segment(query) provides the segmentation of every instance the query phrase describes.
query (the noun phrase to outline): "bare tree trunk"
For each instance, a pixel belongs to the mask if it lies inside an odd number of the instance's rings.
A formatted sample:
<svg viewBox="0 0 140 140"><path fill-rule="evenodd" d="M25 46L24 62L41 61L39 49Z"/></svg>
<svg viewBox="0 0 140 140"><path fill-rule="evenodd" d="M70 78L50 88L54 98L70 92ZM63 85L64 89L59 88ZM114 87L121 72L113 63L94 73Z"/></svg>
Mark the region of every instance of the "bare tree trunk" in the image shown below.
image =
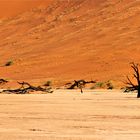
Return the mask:
<svg viewBox="0 0 140 140"><path fill-rule="evenodd" d="M81 93L83 93L82 87L81 89Z"/></svg>
<svg viewBox="0 0 140 140"><path fill-rule="evenodd" d="M138 91L137 98L140 98L140 86L138 86Z"/></svg>
<svg viewBox="0 0 140 140"><path fill-rule="evenodd" d="M133 91L137 90L138 94L137 93L137 98L140 98L140 76L139 69L139 65L134 63L133 61L131 64L131 68L133 69L134 73L133 74L133 78L137 81L134 83L132 82L128 76L127 75L127 80L126 84L129 86L126 87L126 91L128 91L126 92Z"/></svg>

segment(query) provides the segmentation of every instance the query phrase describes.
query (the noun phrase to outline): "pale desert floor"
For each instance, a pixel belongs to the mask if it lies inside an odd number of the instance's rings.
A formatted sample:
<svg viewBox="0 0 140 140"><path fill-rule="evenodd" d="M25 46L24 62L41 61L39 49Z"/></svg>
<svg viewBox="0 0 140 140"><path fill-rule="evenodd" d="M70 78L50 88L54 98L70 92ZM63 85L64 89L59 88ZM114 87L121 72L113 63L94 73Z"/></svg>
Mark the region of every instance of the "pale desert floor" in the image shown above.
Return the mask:
<svg viewBox="0 0 140 140"><path fill-rule="evenodd" d="M42 94L20 95L10 95L0 94L0 140L140 140L140 99L136 99L136 94L125 94L121 92L115 91L86 90L84 94L80 94L79 90L75 90L71 91L67 90L58 90L51 94Z"/></svg>

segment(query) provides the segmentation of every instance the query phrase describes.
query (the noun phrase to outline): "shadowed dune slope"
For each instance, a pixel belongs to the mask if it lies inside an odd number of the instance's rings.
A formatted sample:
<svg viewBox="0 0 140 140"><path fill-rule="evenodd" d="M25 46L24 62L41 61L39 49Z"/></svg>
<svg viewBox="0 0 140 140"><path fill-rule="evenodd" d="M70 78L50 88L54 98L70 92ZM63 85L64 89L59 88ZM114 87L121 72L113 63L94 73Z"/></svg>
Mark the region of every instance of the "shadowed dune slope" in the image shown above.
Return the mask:
<svg viewBox="0 0 140 140"><path fill-rule="evenodd" d="M58 80L70 80L83 78L88 79L94 78L100 80L122 80L125 74L128 74L129 68L129 62L133 61L140 62L140 22L140 1L136 0L63 0L55 0L49 4L49 5L35 8L13 17L0 21L0 57L1 55L0 64L0 77L5 77L16 80L43 80L47 79ZM12 60L14 64L8 67L2 67L8 60Z"/></svg>

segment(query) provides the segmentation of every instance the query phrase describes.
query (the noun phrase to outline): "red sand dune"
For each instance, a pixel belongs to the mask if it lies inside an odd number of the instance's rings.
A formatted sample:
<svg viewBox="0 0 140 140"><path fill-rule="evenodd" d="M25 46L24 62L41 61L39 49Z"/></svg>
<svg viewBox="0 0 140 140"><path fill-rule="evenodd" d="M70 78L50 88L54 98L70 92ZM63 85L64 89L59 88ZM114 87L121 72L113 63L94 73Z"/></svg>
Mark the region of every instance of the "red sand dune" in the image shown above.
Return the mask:
<svg viewBox="0 0 140 140"><path fill-rule="evenodd" d="M123 80L125 75L129 73L129 62L133 61L140 62L140 51L139 47L140 43L140 1L134 0L67 0L54 0L54 1L43 7L38 8L38 2L27 6L27 3L33 3L31 2L24 2L25 6L21 7L23 13L5 20L1 20L0 25L0 57L1 55L0 64L0 77L4 77L15 80L44 81L48 79L53 80L60 80L87 79L110 80ZM11 59L15 63L9 67L3 67L4 64ZM31 6L35 8L33 10L29 10ZM8 11L4 14L9 16ZM16 12L19 13L18 7ZM16 15L13 11L12 15Z"/></svg>
<svg viewBox="0 0 140 140"><path fill-rule="evenodd" d="M9 17L14 16L18 14L26 11L39 6L48 6L51 2L53 0L0 0L0 17Z"/></svg>

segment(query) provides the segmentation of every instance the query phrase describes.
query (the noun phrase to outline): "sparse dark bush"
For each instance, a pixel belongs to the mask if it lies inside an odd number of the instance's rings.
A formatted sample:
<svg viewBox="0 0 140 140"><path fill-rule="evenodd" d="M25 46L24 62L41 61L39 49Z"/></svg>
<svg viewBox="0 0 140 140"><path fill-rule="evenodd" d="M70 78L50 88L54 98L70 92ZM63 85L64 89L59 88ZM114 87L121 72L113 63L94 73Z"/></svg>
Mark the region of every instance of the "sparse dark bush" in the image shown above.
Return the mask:
<svg viewBox="0 0 140 140"><path fill-rule="evenodd" d="M91 86L90 89L96 89L96 88L95 84L94 86Z"/></svg>
<svg viewBox="0 0 140 140"><path fill-rule="evenodd" d="M102 88L104 87L104 83L102 82L98 82L94 85L97 87Z"/></svg>
<svg viewBox="0 0 140 140"><path fill-rule="evenodd" d="M9 82L8 80L1 78L0 81L0 85L3 85Z"/></svg>
<svg viewBox="0 0 140 140"><path fill-rule="evenodd" d="M105 87L105 83L103 82L99 82L95 83L91 88L90 86L90 89L103 88Z"/></svg>
<svg viewBox="0 0 140 140"><path fill-rule="evenodd" d="M14 63L13 62L11 59L9 62L8 60L5 64L5 66L10 66Z"/></svg>
<svg viewBox="0 0 140 140"><path fill-rule="evenodd" d="M114 89L114 87L112 83L110 82L112 81L109 81L105 84L107 85L107 89Z"/></svg>
<svg viewBox="0 0 140 140"><path fill-rule="evenodd" d="M45 86L51 86L52 84L52 82L51 81L47 81L44 85Z"/></svg>

